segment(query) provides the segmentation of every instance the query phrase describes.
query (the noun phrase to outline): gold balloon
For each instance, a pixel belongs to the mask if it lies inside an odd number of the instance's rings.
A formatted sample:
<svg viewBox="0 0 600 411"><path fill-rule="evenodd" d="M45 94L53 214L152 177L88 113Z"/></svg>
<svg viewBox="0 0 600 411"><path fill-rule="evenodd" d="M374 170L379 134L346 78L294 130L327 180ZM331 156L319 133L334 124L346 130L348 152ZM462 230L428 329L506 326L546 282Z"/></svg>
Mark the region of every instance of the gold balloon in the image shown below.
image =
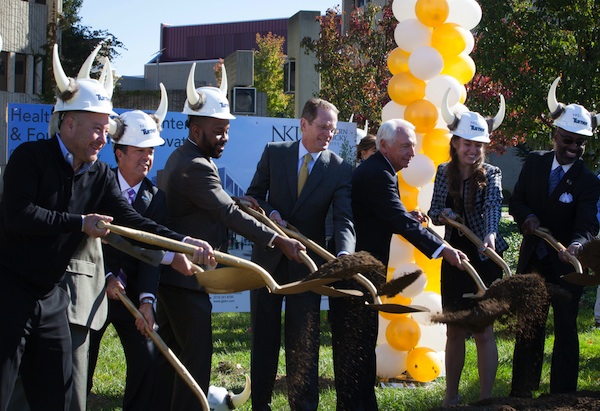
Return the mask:
<svg viewBox="0 0 600 411"><path fill-rule="evenodd" d="M436 27L444 23L448 16L449 10L448 2L445 0L417 0L415 7L415 12L418 20L427 27Z"/></svg>
<svg viewBox="0 0 600 411"><path fill-rule="evenodd" d="M405 207L409 212L415 210L418 206L418 200L419 188L403 183L405 184L399 185L400 197L402 202Z"/></svg>
<svg viewBox="0 0 600 411"><path fill-rule="evenodd" d="M444 162L449 161L450 157L450 140L452 136L446 129L435 128L425 133L423 140L423 151L428 157L432 159L436 166Z"/></svg>
<svg viewBox="0 0 600 411"><path fill-rule="evenodd" d="M407 317L403 317L401 318L396 318L389 323L386 329L386 340L391 347L399 351L407 351L413 349L417 344L420 338L420 331L419 324L411 318Z"/></svg>
<svg viewBox="0 0 600 411"><path fill-rule="evenodd" d="M424 98L425 92L426 82L417 78L408 72L402 72L395 75L390 79L388 86L388 94L393 101L400 105L406 106L414 101Z"/></svg>
<svg viewBox="0 0 600 411"><path fill-rule="evenodd" d="M433 380L439 376L442 366L442 361L434 350L424 347L419 347L412 350L408 353L406 361L407 371L414 380L421 382L428 382Z"/></svg>
<svg viewBox="0 0 600 411"><path fill-rule="evenodd" d="M410 53L398 47L391 51L387 60L387 64L390 71L393 75L403 72L409 72L408 60Z"/></svg>
<svg viewBox="0 0 600 411"><path fill-rule="evenodd" d="M437 50L443 57L450 56L454 56L459 54L465 50L467 44L462 27L455 23L445 23L433 29L431 41L431 46Z"/></svg>
<svg viewBox="0 0 600 411"><path fill-rule="evenodd" d="M463 53L455 56L448 56L444 57L444 67L442 70L441 74L446 74L455 78L461 84L466 84L473 78L476 68L473 59L469 56Z"/></svg>
<svg viewBox="0 0 600 411"><path fill-rule="evenodd" d="M399 294L393 297L387 297L383 296L381 297L382 303L396 304L403 305L410 305L411 299ZM383 311L379 311L380 315L384 318L391 321L398 318L406 317L410 314L402 314L388 313Z"/></svg>
<svg viewBox="0 0 600 411"><path fill-rule="evenodd" d="M431 259L418 250L415 250L414 253L415 258L415 262L425 273L427 278L427 282L424 291L430 291L435 292L439 294L441 293L441 259Z"/></svg>
<svg viewBox="0 0 600 411"><path fill-rule="evenodd" d="M409 104L406 108L404 118L415 126L415 131L418 133L426 133L434 128L438 119L438 112L434 104L427 100L423 99L419 99Z"/></svg>

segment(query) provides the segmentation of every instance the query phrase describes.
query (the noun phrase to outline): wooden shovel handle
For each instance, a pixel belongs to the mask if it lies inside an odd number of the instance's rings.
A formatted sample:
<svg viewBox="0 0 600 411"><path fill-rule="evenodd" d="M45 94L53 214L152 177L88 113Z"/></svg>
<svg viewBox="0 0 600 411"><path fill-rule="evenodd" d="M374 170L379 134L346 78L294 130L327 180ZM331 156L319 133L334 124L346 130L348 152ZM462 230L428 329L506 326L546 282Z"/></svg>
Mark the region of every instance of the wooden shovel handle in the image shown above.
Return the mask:
<svg viewBox="0 0 600 411"><path fill-rule="evenodd" d="M113 290L117 295L121 301L135 318L140 318L144 320L146 331L154 343L167 359L184 381L188 385L195 395L200 400L203 411L209 411L210 407L206 397L203 391L187 369L162 339L158 333L147 324L143 316L128 297L122 293L116 286Z"/></svg>
<svg viewBox="0 0 600 411"><path fill-rule="evenodd" d="M545 240L549 244L553 247L556 251L561 252L566 250L566 247L553 237L548 229L540 227L534 230L534 234ZM581 264L577 258L573 255L569 253L565 253L570 262L578 273L582 274L583 270Z"/></svg>

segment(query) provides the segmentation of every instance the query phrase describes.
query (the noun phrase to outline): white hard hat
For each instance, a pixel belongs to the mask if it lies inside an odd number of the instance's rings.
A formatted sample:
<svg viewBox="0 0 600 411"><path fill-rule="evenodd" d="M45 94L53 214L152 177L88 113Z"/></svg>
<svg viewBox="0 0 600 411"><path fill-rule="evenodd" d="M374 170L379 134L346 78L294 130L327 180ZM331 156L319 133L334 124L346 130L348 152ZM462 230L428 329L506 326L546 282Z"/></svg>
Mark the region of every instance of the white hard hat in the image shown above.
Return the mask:
<svg viewBox="0 0 600 411"><path fill-rule="evenodd" d="M505 102L503 96L500 94L500 104L499 111L493 119L487 120L477 112L469 111L465 111L459 114L458 112L452 112L448 104L448 96L451 89L448 89L444 95L441 107L442 116L452 134L471 141L485 143L490 143L489 132L498 128L504 119L505 111Z"/></svg>
<svg viewBox="0 0 600 411"><path fill-rule="evenodd" d="M54 74L58 89L60 93L57 97L56 103L54 107L54 112L77 111L85 111L111 115L117 115L113 110L111 99L113 86L112 81L112 76L107 74L110 69L110 63L105 58L104 73L102 76L103 82L90 78L89 73L94 60L102 45L97 46L84 63L78 75L77 79L73 79L66 76L62 67L58 53L58 47L55 43L53 50L53 64Z"/></svg>
<svg viewBox="0 0 600 411"><path fill-rule="evenodd" d="M559 103L556 97L556 89L561 77L557 77L554 81L548 93L547 99L552 118L554 119L553 125L561 128L567 131L578 134L588 136L592 136L595 129L600 119L600 115L590 112L581 105L575 104L564 105L563 103Z"/></svg>
<svg viewBox="0 0 600 411"><path fill-rule="evenodd" d="M235 409L242 406L248 399L250 395L251 386L249 377L246 374L246 384L244 389L240 394L235 394L222 387L210 386L208 391L207 400L211 411L227 411Z"/></svg>
<svg viewBox="0 0 600 411"><path fill-rule="evenodd" d="M160 146L165 143L164 139L160 137L161 126L160 126L167 114L168 102L167 94L164 85L160 82L161 96L161 101L155 114L151 116L141 110L136 110L125 112L115 119L110 119L110 123L109 132L115 144L124 145L143 148Z"/></svg>
<svg viewBox="0 0 600 411"><path fill-rule="evenodd" d="M222 65L222 80L219 88L211 87L201 87L196 90L194 81L195 63L193 63L188 77L187 88L187 98L184 105L183 114L198 116L210 117L222 119L236 119L230 112L230 107L227 98L227 79L225 65Z"/></svg>

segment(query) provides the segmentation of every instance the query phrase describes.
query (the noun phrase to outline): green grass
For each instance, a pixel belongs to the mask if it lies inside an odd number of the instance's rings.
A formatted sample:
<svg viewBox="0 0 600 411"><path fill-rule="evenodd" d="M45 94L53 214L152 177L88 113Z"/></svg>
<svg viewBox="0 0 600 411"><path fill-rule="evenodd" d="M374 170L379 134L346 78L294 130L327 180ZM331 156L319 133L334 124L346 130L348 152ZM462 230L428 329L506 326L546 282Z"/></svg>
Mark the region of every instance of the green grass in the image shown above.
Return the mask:
<svg viewBox="0 0 600 411"><path fill-rule="evenodd" d="M245 381L241 375L250 372L250 334L248 330L250 322L250 313L214 313L213 318L214 348L212 378L210 383L240 392ZM111 326L103 339L98 366L94 378L93 394L88 403L90 411L111 410L120 410L125 378L125 361L118 338ZM579 390L600 390L600 331L594 329L593 308L595 300L595 288L587 288L582 299L579 320L581 358L580 363ZM380 411L400 410L423 411L439 407L444 394L445 383L442 377L432 382L411 388L377 388L376 392ZM322 326L319 370L321 377L320 410L335 410L335 391L333 387L333 370L331 346L331 333L326 317L323 311L321 321ZM494 397L503 397L508 395L511 377L513 338L500 327L497 331L497 342L499 353L499 364L494 393ZM478 381L474 341L468 340L467 345L467 357L461 381L460 391L463 402L476 402L478 397ZM511 247L503 256L514 271L520 240L515 224L508 220L502 220L501 232ZM545 347L545 358L540 393L549 392L549 367L553 341L553 326L550 320L548 326L548 336ZM272 405L274 410L289 410L283 384L277 384ZM285 364L282 350L280 357L278 375L285 375ZM249 402L239 409L245 411L251 410Z"/></svg>

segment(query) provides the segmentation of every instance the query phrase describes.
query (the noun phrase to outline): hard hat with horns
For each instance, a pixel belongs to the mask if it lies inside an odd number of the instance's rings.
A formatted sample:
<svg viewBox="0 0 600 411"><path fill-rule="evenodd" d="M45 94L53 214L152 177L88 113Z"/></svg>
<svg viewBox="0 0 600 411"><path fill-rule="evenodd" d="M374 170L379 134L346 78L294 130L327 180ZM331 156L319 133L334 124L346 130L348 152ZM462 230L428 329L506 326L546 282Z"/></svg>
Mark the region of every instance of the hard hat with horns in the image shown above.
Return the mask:
<svg viewBox="0 0 600 411"><path fill-rule="evenodd" d="M187 98L184 105L183 114L194 116L200 116L217 118L222 119L236 119L230 112L230 108L227 96L227 77L224 63L221 67L222 69L222 76L221 83L219 88L206 86L196 89L194 79L196 62L194 62L189 73L187 85Z"/></svg>
<svg viewBox="0 0 600 411"><path fill-rule="evenodd" d="M591 113L581 105L575 104L566 105L558 102L556 95L556 89L561 77L557 77L554 81L549 90L547 100L549 109L554 120L553 125L570 132L586 136L592 136L594 131L598 125L600 118L600 114Z"/></svg>
<svg viewBox="0 0 600 411"><path fill-rule="evenodd" d="M463 112L459 114L451 111L448 105L448 96L451 89L448 89L445 93L442 102L441 108L442 116L452 134L467 140L484 143L490 143L489 133L498 128L504 119L505 113L505 102L504 98L500 93L500 105L499 110L494 118L487 120L478 113L470 111Z"/></svg>
<svg viewBox="0 0 600 411"><path fill-rule="evenodd" d="M249 377L246 374L246 385L243 391L237 395L222 387L210 386L208 392L207 398L209 405L211 411L229 411L238 408L246 402L250 395L250 386L251 386Z"/></svg>

